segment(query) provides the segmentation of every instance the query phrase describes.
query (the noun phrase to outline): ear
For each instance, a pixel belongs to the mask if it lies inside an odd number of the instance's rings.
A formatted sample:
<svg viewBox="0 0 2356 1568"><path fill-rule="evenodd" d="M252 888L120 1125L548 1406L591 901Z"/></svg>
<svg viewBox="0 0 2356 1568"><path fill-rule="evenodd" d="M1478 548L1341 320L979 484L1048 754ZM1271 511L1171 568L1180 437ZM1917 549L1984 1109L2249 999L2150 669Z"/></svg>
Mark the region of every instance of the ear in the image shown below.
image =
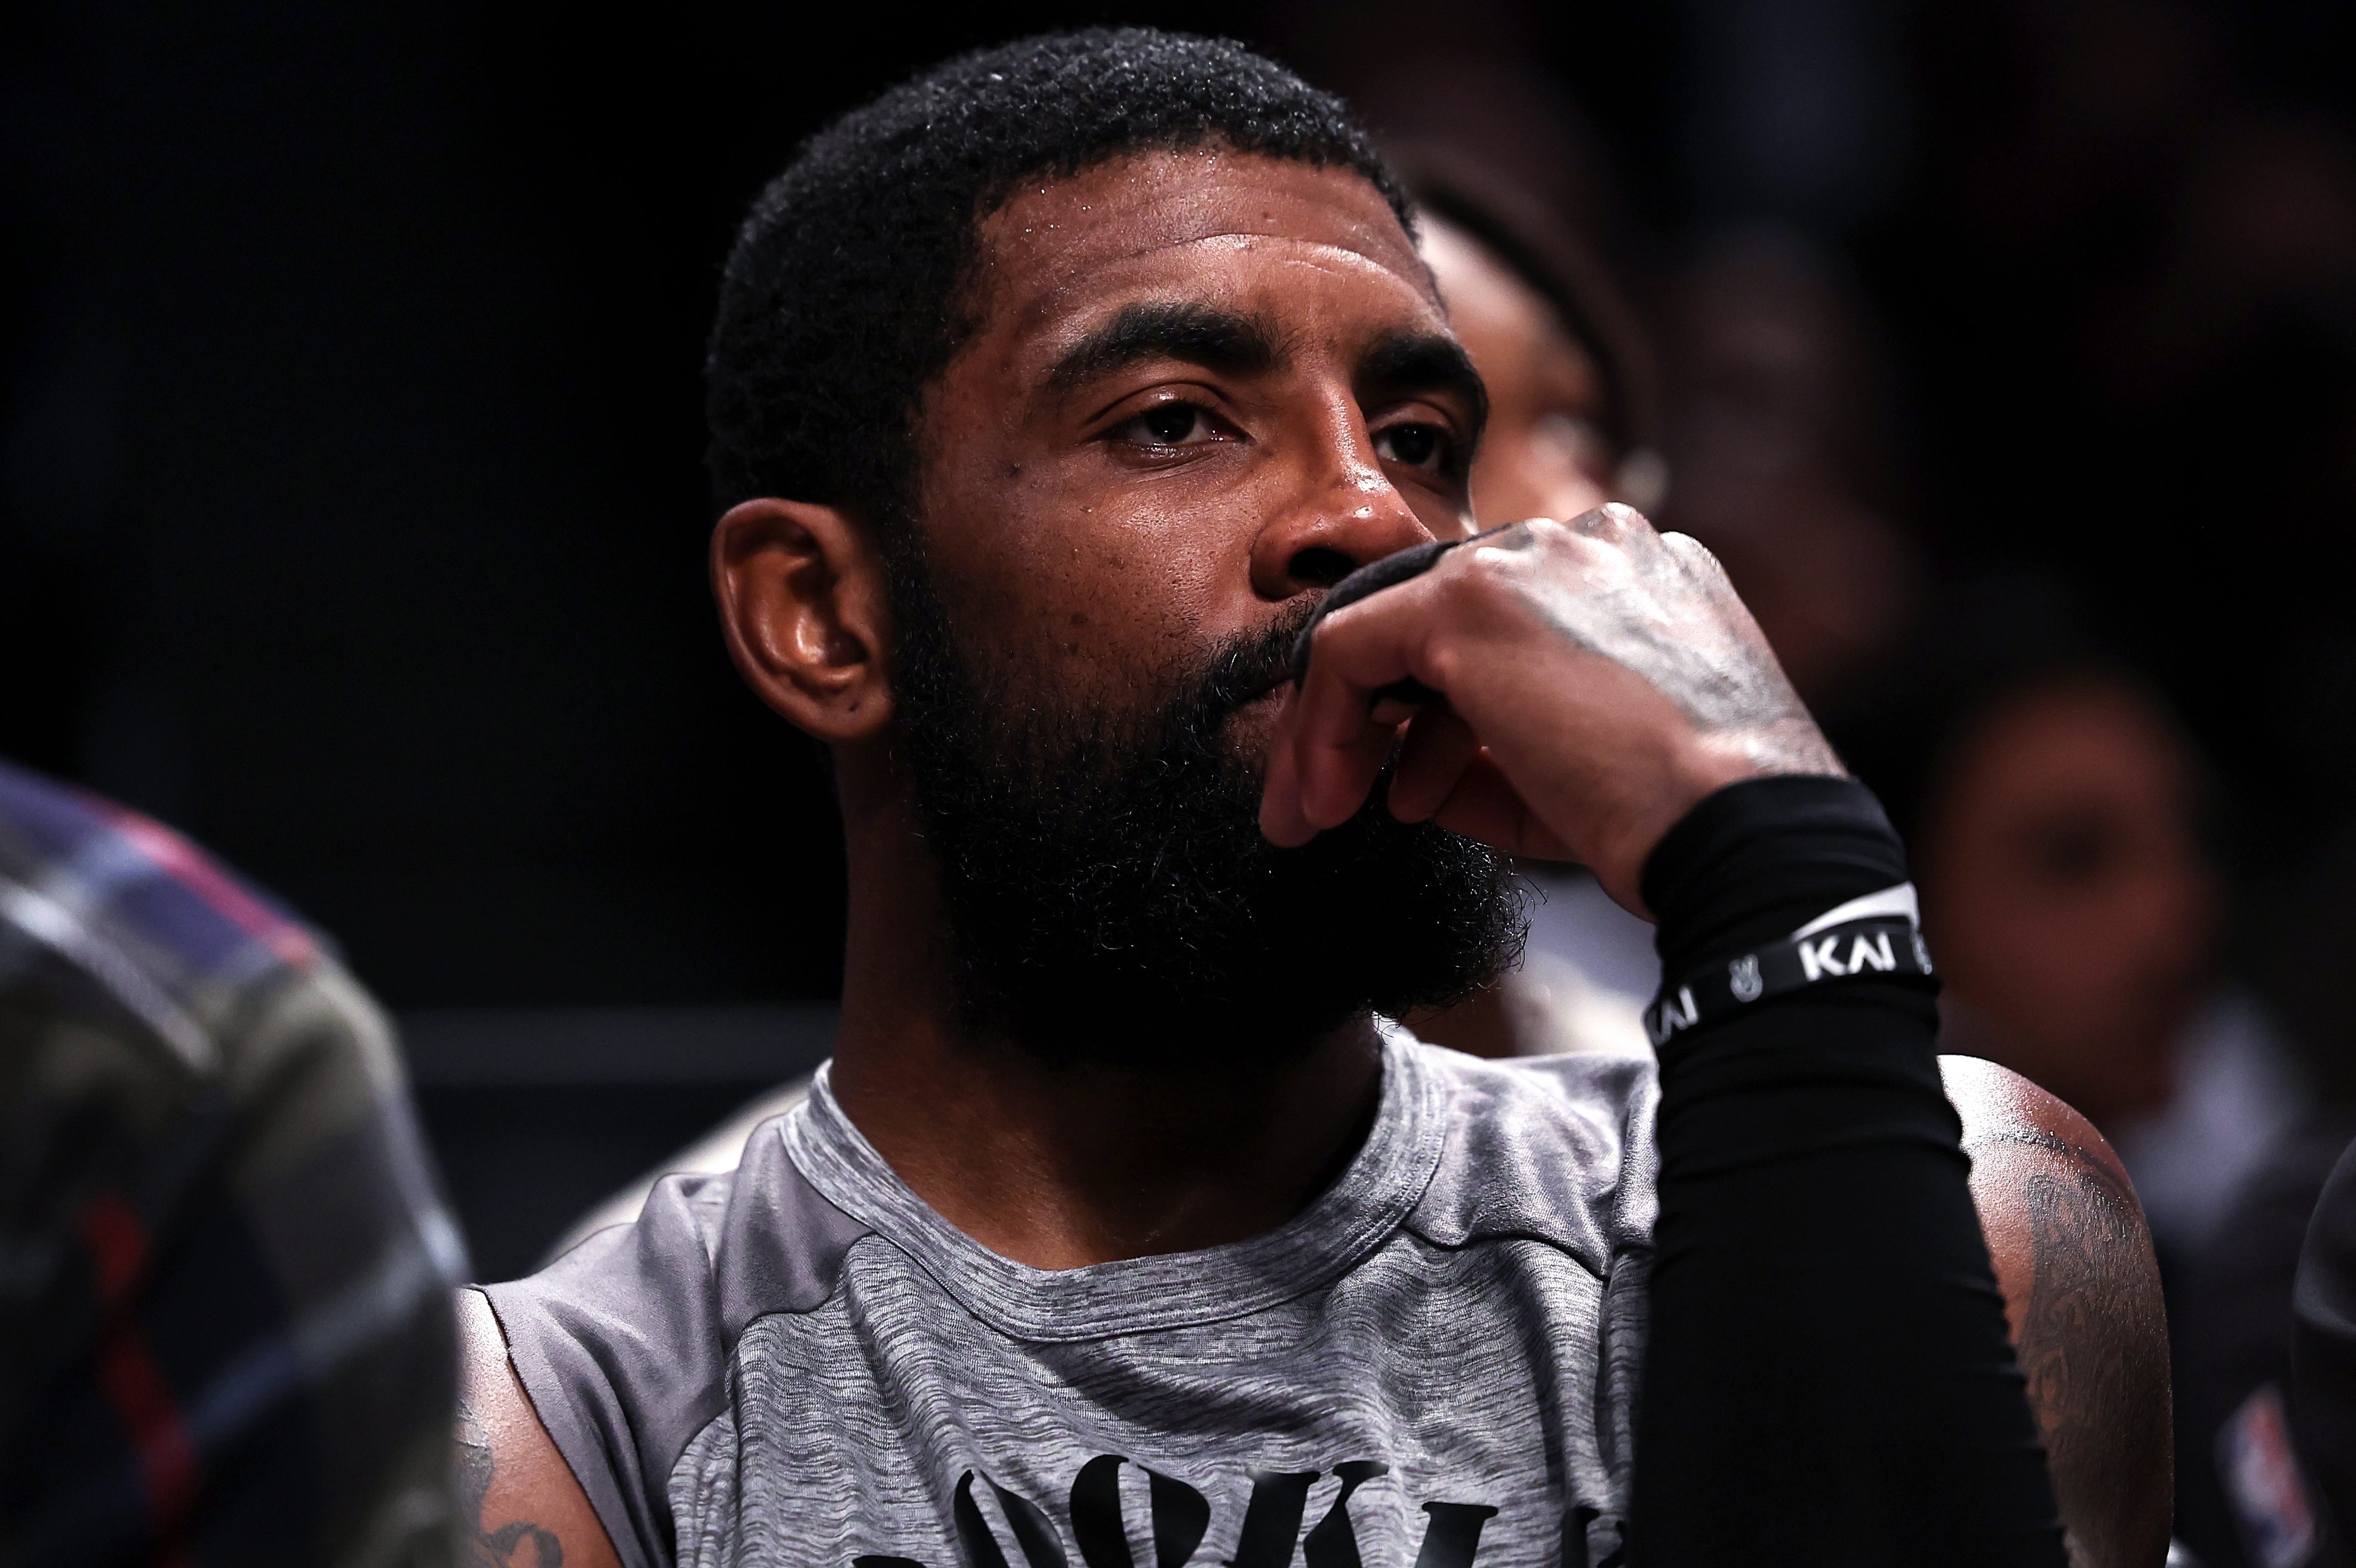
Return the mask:
<svg viewBox="0 0 2356 1568"><path fill-rule="evenodd" d="M726 640L736 667L763 700L812 737L830 743L862 741L879 734L890 718L891 700L882 656L888 623L880 562L859 529L838 508L764 497L741 503L721 518L712 539L711 569Z"/></svg>

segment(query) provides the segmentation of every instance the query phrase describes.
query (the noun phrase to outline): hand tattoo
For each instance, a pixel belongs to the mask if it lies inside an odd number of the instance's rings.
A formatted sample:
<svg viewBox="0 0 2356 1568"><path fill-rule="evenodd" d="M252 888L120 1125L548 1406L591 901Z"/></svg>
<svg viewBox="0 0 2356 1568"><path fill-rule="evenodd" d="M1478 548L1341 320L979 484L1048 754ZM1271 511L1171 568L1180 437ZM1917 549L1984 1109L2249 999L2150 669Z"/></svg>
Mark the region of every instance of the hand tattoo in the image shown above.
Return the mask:
<svg viewBox="0 0 2356 1568"><path fill-rule="evenodd" d="M1846 773L1715 557L1688 535L1658 533L1632 509L1613 504L1562 525L1576 533L1616 547L1615 557L1604 570L1575 581L1558 579L1537 589L1548 618L1564 635L1644 677L1704 732L1737 737L1762 773ZM1526 523L1492 535L1494 544L1509 549L1528 548L1535 540Z"/></svg>

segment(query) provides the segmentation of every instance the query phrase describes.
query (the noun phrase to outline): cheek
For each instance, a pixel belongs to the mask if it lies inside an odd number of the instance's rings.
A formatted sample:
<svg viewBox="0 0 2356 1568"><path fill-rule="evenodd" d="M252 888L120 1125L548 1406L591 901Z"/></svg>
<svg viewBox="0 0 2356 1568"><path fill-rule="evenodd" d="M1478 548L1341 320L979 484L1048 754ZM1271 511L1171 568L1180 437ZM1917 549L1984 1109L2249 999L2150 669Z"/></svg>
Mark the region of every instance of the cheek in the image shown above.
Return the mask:
<svg viewBox="0 0 2356 1568"><path fill-rule="evenodd" d="M1108 519L1105 508L1085 501L1033 507L1023 504L1039 497L1016 491L987 518L943 543L935 557L937 584L972 657L1061 690L1107 699L1151 687L1199 651L1209 606L1216 600L1220 564L1203 551L1173 549L1167 534L1135 519Z"/></svg>
<svg viewBox="0 0 2356 1568"><path fill-rule="evenodd" d="M1537 513L1536 487L1528 482L1529 449L1524 432L1500 430L1493 427L1480 450L1469 478L1474 514L1483 527L1500 526Z"/></svg>
<svg viewBox="0 0 2356 1568"><path fill-rule="evenodd" d="M1085 448L1044 458L1002 459L985 472L978 464L961 485L938 485L928 498L928 539L941 592L977 659L996 655L1040 678L1098 694L1155 687L1199 664L1205 649L1258 624L1267 613L1251 589L1254 522L1271 504L1265 464L1141 475L1118 468L1098 450Z"/></svg>
<svg viewBox="0 0 2356 1568"><path fill-rule="evenodd" d="M1254 777L1262 777L1281 707L1280 698L1272 695L1254 702L1237 712L1228 721L1225 739L1233 755L1244 763Z"/></svg>
<svg viewBox="0 0 2356 1568"><path fill-rule="evenodd" d="M1517 427L1494 432L1485 440L1470 478L1474 509L1482 528L1494 528L1540 516L1565 522L1604 504L1611 496L1578 463L1574 454L1561 443L1540 440L1533 430Z"/></svg>

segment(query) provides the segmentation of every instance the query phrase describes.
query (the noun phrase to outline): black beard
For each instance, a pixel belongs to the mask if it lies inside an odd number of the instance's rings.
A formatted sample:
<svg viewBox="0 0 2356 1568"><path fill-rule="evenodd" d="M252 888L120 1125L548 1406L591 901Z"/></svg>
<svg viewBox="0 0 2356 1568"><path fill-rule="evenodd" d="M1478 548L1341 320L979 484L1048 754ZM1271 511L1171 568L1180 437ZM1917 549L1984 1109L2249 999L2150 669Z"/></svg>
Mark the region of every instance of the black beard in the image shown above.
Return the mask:
<svg viewBox="0 0 2356 1568"><path fill-rule="evenodd" d="M1459 1001L1517 959L1527 931L1524 897L1505 857L1462 836L1394 819L1383 805L1388 773L1356 816L1296 849L1272 846L1258 829L1258 782L1222 739L1229 719L1280 680L1300 618L1226 646L1159 711L1138 716L1068 710L1047 690L979 677L920 563L905 563L892 576L897 743L948 909L949 951L961 1023L1055 1061L1173 1065L1210 1057L1262 1058L1293 1050L1369 1008L1390 1015Z"/></svg>

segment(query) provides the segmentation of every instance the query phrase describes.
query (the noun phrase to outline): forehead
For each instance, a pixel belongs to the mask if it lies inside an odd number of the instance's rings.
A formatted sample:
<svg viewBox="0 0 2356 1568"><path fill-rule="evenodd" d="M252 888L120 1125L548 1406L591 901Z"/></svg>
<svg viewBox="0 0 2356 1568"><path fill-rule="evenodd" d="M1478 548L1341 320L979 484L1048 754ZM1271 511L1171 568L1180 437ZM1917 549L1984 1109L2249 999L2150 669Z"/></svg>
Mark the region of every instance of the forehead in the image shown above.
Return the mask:
<svg viewBox="0 0 2356 1568"><path fill-rule="evenodd" d="M1383 195L1355 171L1215 149L1128 155L1066 178L1038 182L1019 192L981 223L976 302L984 336L1033 343L1044 355L1123 304L1149 295L1192 298L1245 290L1257 308L1281 310L1286 298L1345 289L1367 306L1443 330L1443 317L1429 272Z"/></svg>
<svg viewBox="0 0 2356 1568"><path fill-rule="evenodd" d="M1425 219L1422 251L1461 333L1470 331L1474 325L1569 341L1558 307L1481 241L1445 219Z"/></svg>

